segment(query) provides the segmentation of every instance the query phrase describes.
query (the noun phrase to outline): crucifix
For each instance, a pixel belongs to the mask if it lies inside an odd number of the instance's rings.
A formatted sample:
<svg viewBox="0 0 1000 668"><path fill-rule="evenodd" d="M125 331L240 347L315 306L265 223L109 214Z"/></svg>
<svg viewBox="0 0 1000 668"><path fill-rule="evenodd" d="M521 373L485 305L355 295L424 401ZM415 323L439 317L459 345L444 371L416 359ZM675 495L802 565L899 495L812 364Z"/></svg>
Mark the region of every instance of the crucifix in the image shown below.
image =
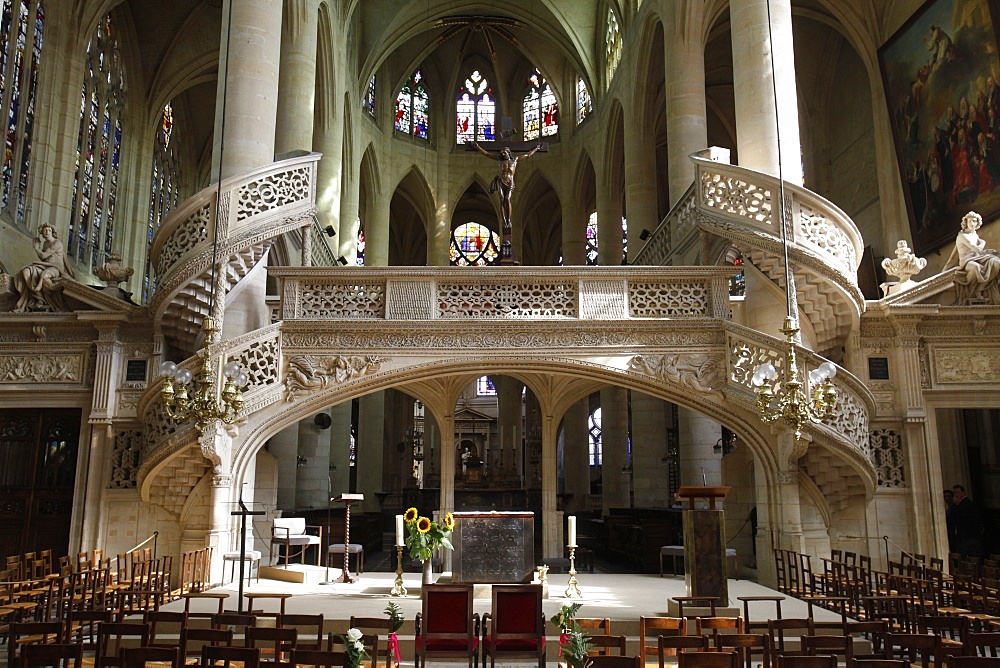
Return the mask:
<svg viewBox="0 0 1000 668"><path fill-rule="evenodd" d="M494 178L490 187L490 193L499 192L502 220L502 239L500 253L500 265L515 265L520 263L512 244L511 198L515 183L515 171L519 160L525 160L540 150L547 151L547 143L537 142L525 142L493 141L480 143L473 139L471 146L466 143L466 150L475 149L485 156L498 162L499 173ZM524 153L515 157L515 152Z"/></svg>

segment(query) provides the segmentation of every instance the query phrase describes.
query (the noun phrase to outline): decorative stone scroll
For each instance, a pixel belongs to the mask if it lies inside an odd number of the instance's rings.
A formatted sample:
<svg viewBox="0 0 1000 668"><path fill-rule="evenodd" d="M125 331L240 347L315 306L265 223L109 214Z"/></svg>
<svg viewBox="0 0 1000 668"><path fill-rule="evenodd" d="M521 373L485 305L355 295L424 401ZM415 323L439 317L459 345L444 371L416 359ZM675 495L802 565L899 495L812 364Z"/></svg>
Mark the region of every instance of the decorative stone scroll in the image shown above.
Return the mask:
<svg viewBox="0 0 1000 668"><path fill-rule="evenodd" d="M717 356L698 353L684 355L672 354L647 356L638 354L630 361L630 369L654 376L661 380L676 384L702 393L719 394L725 375L722 360Z"/></svg>
<svg viewBox="0 0 1000 668"><path fill-rule="evenodd" d="M290 358L285 382L286 390L286 401L293 402L302 396L316 392L332 384L338 384L361 375L377 372L388 358L376 356L335 356L297 355Z"/></svg>

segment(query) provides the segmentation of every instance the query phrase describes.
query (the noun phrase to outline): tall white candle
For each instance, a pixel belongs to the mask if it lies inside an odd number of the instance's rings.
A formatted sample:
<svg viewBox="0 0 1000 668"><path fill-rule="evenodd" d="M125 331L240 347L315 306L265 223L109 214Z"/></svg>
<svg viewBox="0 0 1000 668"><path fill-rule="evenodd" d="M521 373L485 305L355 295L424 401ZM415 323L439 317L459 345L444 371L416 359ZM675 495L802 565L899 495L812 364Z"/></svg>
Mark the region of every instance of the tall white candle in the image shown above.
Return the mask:
<svg viewBox="0 0 1000 668"><path fill-rule="evenodd" d="M396 529L396 546L404 546L404 515L395 515Z"/></svg>
<svg viewBox="0 0 1000 668"><path fill-rule="evenodd" d="M568 516L568 536L567 545L574 547L576 546L576 536L577 538L576 529L576 516Z"/></svg>

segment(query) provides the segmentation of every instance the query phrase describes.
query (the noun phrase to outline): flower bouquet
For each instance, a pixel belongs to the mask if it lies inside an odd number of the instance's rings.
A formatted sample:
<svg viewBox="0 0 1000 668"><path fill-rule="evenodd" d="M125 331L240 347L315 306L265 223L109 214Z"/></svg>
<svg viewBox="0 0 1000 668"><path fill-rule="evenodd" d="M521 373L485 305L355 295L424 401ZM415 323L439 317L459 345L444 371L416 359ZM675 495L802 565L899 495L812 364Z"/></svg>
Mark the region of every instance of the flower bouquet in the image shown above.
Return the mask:
<svg viewBox="0 0 1000 668"><path fill-rule="evenodd" d="M339 636L342 640L344 644L347 657L346 666L349 668L358 668L365 659L369 658L363 640L363 634L359 629L352 627L344 634Z"/></svg>
<svg viewBox="0 0 1000 668"><path fill-rule="evenodd" d="M563 605L558 613L551 618L550 622L561 630L560 639L560 655L570 668L584 668L588 658L588 652L592 645L589 637L578 625L575 620L576 614L581 606L580 602L568 605Z"/></svg>
<svg viewBox="0 0 1000 668"><path fill-rule="evenodd" d="M404 520L407 531L405 543L411 558L422 562L423 566L423 584L430 584L432 577L432 557L434 552L440 548L453 549L450 537L454 528L454 518L451 513L447 513L442 522L435 522L424 516L420 516L416 508L411 506L405 513Z"/></svg>

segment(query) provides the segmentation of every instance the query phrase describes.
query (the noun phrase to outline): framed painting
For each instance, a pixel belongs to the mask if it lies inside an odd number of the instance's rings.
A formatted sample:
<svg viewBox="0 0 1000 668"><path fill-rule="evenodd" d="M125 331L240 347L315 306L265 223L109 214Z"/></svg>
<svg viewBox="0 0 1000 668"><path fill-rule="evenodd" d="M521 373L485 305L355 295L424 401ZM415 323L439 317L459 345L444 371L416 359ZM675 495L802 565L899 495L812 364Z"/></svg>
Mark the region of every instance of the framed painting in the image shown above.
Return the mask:
<svg viewBox="0 0 1000 668"><path fill-rule="evenodd" d="M953 241L960 228L960 218L971 209L979 212L987 222L998 217L1000 210L1000 62L998 55L996 23L1000 0L928 0L879 50L879 60L916 255L925 254Z"/></svg>

